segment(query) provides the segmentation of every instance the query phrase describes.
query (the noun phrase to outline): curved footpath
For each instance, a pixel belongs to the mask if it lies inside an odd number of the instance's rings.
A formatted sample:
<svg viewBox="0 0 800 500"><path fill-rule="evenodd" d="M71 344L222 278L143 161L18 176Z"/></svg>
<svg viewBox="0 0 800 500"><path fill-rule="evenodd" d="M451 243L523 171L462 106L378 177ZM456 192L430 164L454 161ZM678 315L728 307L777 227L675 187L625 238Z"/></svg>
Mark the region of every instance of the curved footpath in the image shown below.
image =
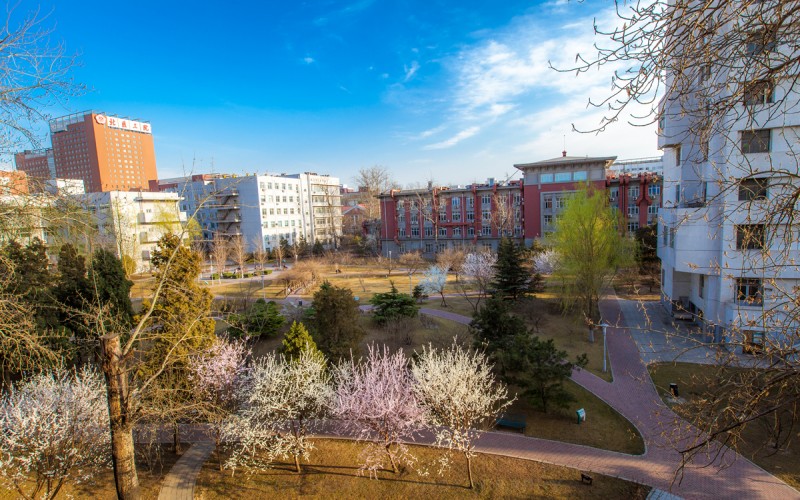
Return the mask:
<svg viewBox="0 0 800 500"><path fill-rule="evenodd" d="M607 331L608 350L614 382L609 383L584 370L573 372L573 380L602 399L636 426L645 441L646 451L643 455L630 455L578 445L528 437L512 433L488 432L483 434L476 444L476 451L538 461L616 477L636 482L686 498L800 498L800 493L782 481L730 450L712 461L713 457L684 468L682 476L675 475L681 463L681 456L674 449L670 439L677 417L660 399L625 321L618 299L613 297L601 301L600 309L603 317L610 323L621 327L609 327ZM419 312L469 325L471 318L445 311L423 308ZM680 429L689 435L698 431L681 420ZM172 470L164 482L175 481ZM205 459L195 461L197 471ZM418 440L416 444L428 444L423 440Z"/></svg>

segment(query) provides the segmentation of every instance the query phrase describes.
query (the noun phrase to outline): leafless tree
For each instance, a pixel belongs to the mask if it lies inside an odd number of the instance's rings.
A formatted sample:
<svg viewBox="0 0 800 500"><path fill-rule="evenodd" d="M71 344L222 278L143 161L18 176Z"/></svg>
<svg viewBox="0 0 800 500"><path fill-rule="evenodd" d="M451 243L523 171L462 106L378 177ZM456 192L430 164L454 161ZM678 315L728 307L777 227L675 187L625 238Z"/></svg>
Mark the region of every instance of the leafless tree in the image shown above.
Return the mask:
<svg viewBox="0 0 800 500"><path fill-rule="evenodd" d="M362 202L365 208L365 216L367 220L380 218L380 202L377 196L382 193L388 191L397 185L392 179L391 174L386 167L376 165L374 166L360 169L355 179L355 183L359 188L363 188L365 192Z"/></svg>
<svg viewBox="0 0 800 500"><path fill-rule="evenodd" d="M230 248L229 241L220 234L218 233L214 235L212 244L211 255L217 270L218 278L221 280L227 264L228 257L230 253Z"/></svg>
<svg viewBox="0 0 800 500"><path fill-rule="evenodd" d="M736 363L733 356L723 359L711 393L690 404L684 414L703 432L688 439L682 434L675 444L689 462L716 439L734 448L743 440L746 427L771 420L773 429L788 429L783 414L793 423L797 417L796 403L800 397L800 365L796 351L800 318L797 280L784 278L797 274L796 216L800 191L796 124L800 103L797 81L800 70L800 1L721 0L699 1L657 0L653 2L616 2L618 25L609 29L595 25L595 32L601 39L592 55L578 54L576 66L560 70L582 73L602 67L615 69L611 92L590 103L605 110L605 116L593 131L601 131L616 121L625 120L637 126L657 122L665 155L681 172L681 184L664 188L676 191L674 206L662 208L659 234L669 246L680 226L702 223L709 228L708 240L723 240L728 256L741 255L710 265L699 257L689 267L710 269L704 274L731 281L743 276L758 276L759 286L735 285L737 323L732 323L727 334L727 346L732 353L751 346L753 331L764 332L759 369L725 370L725 365ZM722 227L732 228L735 235L722 235ZM728 448L713 447L721 453Z"/></svg>
<svg viewBox="0 0 800 500"><path fill-rule="evenodd" d="M413 293L413 289L412 276L428 264L419 252L408 252L401 255L399 259L399 265L405 269L405 271L409 278L410 293Z"/></svg>
<svg viewBox="0 0 800 500"><path fill-rule="evenodd" d="M236 235L231 239L230 244L232 255L239 268L240 277L244 278L244 272L248 254L247 253L246 243L241 235Z"/></svg>
<svg viewBox="0 0 800 500"><path fill-rule="evenodd" d="M49 117L44 110L63 103L70 97L83 93L84 87L74 82L70 73L76 62L75 56L68 55L63 43L53 44L53 29L46 25L51 21L37 9L27 13L18 12L13 4L9 9L0 30L0 51L4 56L0 65L0 78L3 90L0 94L0 154L6 154L32 146L37 147L40 141L35 127L38 122L46 121Z"/></svg>

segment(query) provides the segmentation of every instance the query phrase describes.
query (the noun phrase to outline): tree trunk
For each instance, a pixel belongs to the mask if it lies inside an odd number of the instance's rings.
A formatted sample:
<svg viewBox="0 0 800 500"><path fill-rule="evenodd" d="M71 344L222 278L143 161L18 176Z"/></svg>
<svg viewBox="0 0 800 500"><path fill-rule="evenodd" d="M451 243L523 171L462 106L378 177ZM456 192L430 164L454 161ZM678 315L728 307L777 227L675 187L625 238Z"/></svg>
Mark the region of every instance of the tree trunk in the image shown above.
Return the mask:
<svg viewBox="0 0 800 500"><path fill-rule="evenodd" d="M447 306L444 293L442 292L440 292L440 293L442 300L442 305L443 307L447 307Z"/></svg>
<svg viewBox="0 0 800 500"><path fill-rule="evenodd" d="M182 453L180 437L179 432L179 427L178 423L173 423L173 440L174 450L177 455L181 455Z"/></svg>
<svg viewBox="0 0 800 500"><path fill-rule="evenodd" d="M130 406L128 381L121 349L120 339L118 335L101 336L102 369L107 383L107 397L109 410L111 433L112 459L117 495L119 499L130 500L138 500L140 496L140 488L136 469L133 434L133 425L129 416Z"/></svg>
<svg viewBox="0 0 800 500"><path fill-rule="evenodd" d="M294 457L296 472L299 473L301 472L301 468L299 460L299 455L295 454Z"/></svg>
<svg viewBox="0 0 800 500"><path fill-rule="evenodd" d="M467 461L468 476L469 482L469 487L470 489L474 489L474 485L472 472L471 467L471 458L468 453L465 452L464 454Z"/></svg>
<svg viewBox="0 0 800 500"><path fill-rule="evenodd" d="M396 474L398 473L398 468L395 461L394 457L390 451L391 443L387 444L385 448L387 453L389 457L392 468L393 473Z"/></svg>

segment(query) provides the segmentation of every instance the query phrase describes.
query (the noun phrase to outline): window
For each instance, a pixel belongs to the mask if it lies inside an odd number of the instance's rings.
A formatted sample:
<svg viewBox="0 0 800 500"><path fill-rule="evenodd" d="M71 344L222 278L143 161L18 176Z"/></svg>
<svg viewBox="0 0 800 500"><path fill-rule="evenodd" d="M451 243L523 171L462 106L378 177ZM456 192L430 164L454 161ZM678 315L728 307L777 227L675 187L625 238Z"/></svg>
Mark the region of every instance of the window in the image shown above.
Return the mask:
<svg viewBox="0 0 800 500"><path fill-rule="evenodd" d="M447 229L443 227L442 227L438 229L438 235L441 237L446 237L447 235Z"/></svg>
<svg viewBox="0 0 800 500"><path fill-rule="evenodd" d="M482 213L482 221L487 222L491 220L491 211L489 210L483 210Z"/></svg>
<svg viewBox="0 0 800 500"><path fill-rule="evenodd" d="M700 298L703 298L704 293L705 277L704 275L699 275L699 279L698 294Z"/></svg>
<svg viewBox="0 0 800 500"><path fill-rule="evenodd" d="M637 217L639 214L639 206L637 205L631 205L633 206L628 206L627 213L628 211L628 217Z"/></svg>
<svg viewBox="0 0 800 500"><path fill-rule="evenodd" d="M411 224L414 225L418 225L419 223L419 215L416 213L412 213L411 216Z"/></svg>
<svg viewBox="0 0 800 500"><path fill-rule="evenodd" d="M638 199L638 198L640 194L640 187L638 186L630 186L628 190L628 196L631 201Z"/></svg>
<svg viewBox="0 0 800 500"><path fill-rule="evenodd" d="M736 289L736 301L741 304L754 305L760 305L762 302L762 284L761 279L755 278L737 278L735 283Z"/></svg>
<svg viewBox="0 0 800 500"><path fill-rule="evenodd" d="M628 222L627 227L628 234L629 233L635 233L639 228L639 223L637 222Z"/></svg>
<svg viewBox="0 0 800 500"><path fill-rule="evenodd" d="M491 227L487 226L483 226L481 230L481 235L484 236L491 236Z"/></svg>
<svg viewBox="0 0 800 500"><path fill-rule="evenodd" d="M567 198L565 197L557 197L556 200L556 204L555 204L557 209L561 209L565 208L567 200Z"/></svg>
<svg viewBox="0 0 800 500"><path fill-rule="evenodd" d="M458 197L454 197L451 199L451 203L453 208L457 208L460 207L460 198Z"/></svg>
<svg viewBox="0 0 800 500"><path fill-rule="evenodd" d="M675 203L678 204L680 203L681 199L681 193L680 184L677 184L675 187Z"/></svg>
<svg viewBox="0 0 800 500"><path fill-rule="evenodd" d="M462 235L462 228L460 227L456 227L454 228L453 229L453 237L461 237Z"/></svg>
<svg viewBox="0 0 800 500"><path fill-rule="evenodd" d="M660 196L661 192L661 186L657 184L652 184L648 186L648 193L650 197Z"/></svg>
<svg viewBox="0 0 800 500"><path fill-rule="evenodd" d="M740 250L753 249L763 249L765 245L766 235L765 226L762 224L752 224L748 225L736 225L736 248Z"/></svg>
<svg viewBox="0 0 800 500"><path fill-rule="evenodd" d="M483 195L481 198L481 202L482 206L490 205L491 203L491 196L489 195Z"/></svg>
<svg viewBox="0 0 800 500"><path fill-rule="evenodd" d="M474 212L472 211L468 211L466 214L466 220L469 222L473 222L474 220Z"/></svg>
<svg viewBox="0 0 800 500"><path fill-rule="evenodd" d="M552 209L553 207L553 198L551 197L546 197L544 200L544 208L547 209Z"/></svg>
<svg viewBox="0 0 800 500"><path fill-rule="evenodd" d="M770 103L774 102L773 95L774 86L772 81L768 80L759 80L746 85L744 89L744 104L749 106Z"/></svg>
<svg viewBox="0 0 800 500"><path fill-rule="evenodd" d="M471 237L475 235L475 228L471 226L467 228L467 235Z"/></svg>
<svg viewBox="0 0 800 500"><path fill-rule="evenodd" d="M611 187L609 190L609 199L613 201L618 199L619 192L619 188L617 187Z"/></svg>
<svg viewBox="0 0 800 500"><path fill-rule="evenodd" d="M433 228L429 226L424 228L424 235L427 237L432 237L433 235Z"/></svg>
<svg viewBox="0 0 800 500"><path fill-rule="evenodd" d="M461 221L461 213L457 211L452 213L452 220L453 222L457 222Z"/></svg>
<svg viewBox="0 0 800 500"><path fill-rule="evenodd" d="M746 55L751 56L761 55L767 52L775 51L776 47L776 26L770 26L751 33L747 36L745 49Z"/></svg>
<svg viewBox="0 0 800 500"><path fill-rule="evenodd" d="M758 130L747 130L741 132L741 150L743 154L770 152L770 129L760 129Z"/></svg>
<svg viewBox="0 0 800 500"><path fill-rule="evenodd" d="M552 183L553 181L553 174L540 174L540 184L548 183Z"/></svg>
<svg viewBox="0 0 800 500"><path fill-rule="evenodd" d="M414 236L419 236L420 234L420 232L419 227L412 227L411 230L411 235Z"/></svg>
<svg viewBox="0 0 800 500"><path fill-rule="evenodd" d="M748 178L739 180L738 201L747 201L762 200L767 198L767 189L769 181L767 178Z"/></svg>
<svg viewBox="0 0 800 500"><path fill-rule="evenodd" d="M647 208L647 214L650 215L657 215L658 213L658 208L660 208L656 205L649 205Z"/></svg>
<svg viewBox="0 0 800 500"><path fill-rule="evenodd" d="M521 194L515 194L513 197L513 202L515 205L519 205L521 202Z"/></svg>
<svg viewBox="0 0 800 500"><path fill-rule="evenodd" d="M544 226L551 226L553 222L553 216L551 215L544 215L543 218L543 222Z"/></svg>
<svg viewBox="0 0 800 500"><path fill-rule="evenodd" d="M677 146L674 148L675 152L675 166L677 167L681 165L681 146Z"/></svg>
<svg viewBox="0 0 800 500"><path fill-rule="evenodd" d="M399 236L401 237L405 237L406 235L406 228L404 227L400 227L399 232Z"/></svg>
<svg viewBox="0 0 800 500"><path fill-rule="evenodd" d="M434 248L432 243L425 243L424 253L432 253Z"/></svg>
<svg viewBox="0 0 800 500"><path fill-rule="evenodd" d="M474 198L470 197L467 197L466 200L466 204L467 208L473 208L474 204Z"/></svg>
<svg viewBox="0 0 800 500"><path fill-rule="evenodd" d="M555 182L568 182L570 181L572 177L570 172L563 172L559 173L555 173Z"/></svg>
<svg viewBox="0 0 800 500"><path fill-rule="evenodd" d="M438 214L438 218L439 222L447 222L447 216L446 211L442 210L440 210Z"/></svg>
<svg viewBox="0 0 800 500"><path fill-rule="evenodd" d="M585 171L578 171L573 173L573 180L578 181L583 181L587 180L587 172Z"/></svg>

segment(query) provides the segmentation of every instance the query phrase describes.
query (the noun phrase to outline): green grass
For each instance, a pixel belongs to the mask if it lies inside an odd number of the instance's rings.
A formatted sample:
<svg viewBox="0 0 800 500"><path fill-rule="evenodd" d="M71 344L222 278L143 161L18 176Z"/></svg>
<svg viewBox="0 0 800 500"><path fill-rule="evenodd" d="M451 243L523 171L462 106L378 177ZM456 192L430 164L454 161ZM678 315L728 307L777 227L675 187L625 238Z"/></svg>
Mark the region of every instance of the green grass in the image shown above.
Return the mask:
<svg viewBox="0 0 800 500"><path fill-rule="evenodd" d="M788 445L778 450L766 444L772 441L764 425L757 421L746 427L742 433L743 442L739 445L737 451L758 465L796 488L800 488L800 451L795 440L800 436L796 429L792 431L794 439L789 441ZM718 374L717 369L705 365L686 363L659 363L648 366L652 380L664 402L691 422L693 415L682 410L682 405L669 398L669 383L678 383L680 396L688 402L694 401L708 394L714 387L714 377ZM744 369L724 368L724 372L731 373Z"/></svg>
<svg viewBox="0 0 800 500"><path fill-rule="evenodd" d="M453 456L451 466L438 476L436 461L443 451L414 445L409 448L417 459L416 468L405 467L396 475L386 471L379 471L379 479L370 479L368 474L360 474L358 456L365 444L347 441L319 439L308 463L303 465L303 472L299 474L292 472L294 464L276 463L275 467L264 472L248 475L219 472L214 465L214 460L207 461L200 473L195 491L196 495L207 500L235 498L387 498L418 498L441 499L482 498L611 498L644 499L650 488L619 479L593 474L594 483L590 486L581 483L578 470L525 460L479 454L473 460L473 473L476 484L475 490L469 490L464 459L457 455ZM429 473L419 472L427 468Z"/></svg>
<svg viewBox="0 0 800 500"><path fill-rule="evenodd" d="M517 414L525 414L527 421L525 435L541 438L578 444L634 455L645 453L644 442L640 434L630 422L599 398L570 380L565 383L565 388L576 400L566 409L556 409L546 413L539 411L527 401L521 398L514 402L508 412ZM576 411L582 407L586 412L586 420L579 425L577 421Z"/></svg>

